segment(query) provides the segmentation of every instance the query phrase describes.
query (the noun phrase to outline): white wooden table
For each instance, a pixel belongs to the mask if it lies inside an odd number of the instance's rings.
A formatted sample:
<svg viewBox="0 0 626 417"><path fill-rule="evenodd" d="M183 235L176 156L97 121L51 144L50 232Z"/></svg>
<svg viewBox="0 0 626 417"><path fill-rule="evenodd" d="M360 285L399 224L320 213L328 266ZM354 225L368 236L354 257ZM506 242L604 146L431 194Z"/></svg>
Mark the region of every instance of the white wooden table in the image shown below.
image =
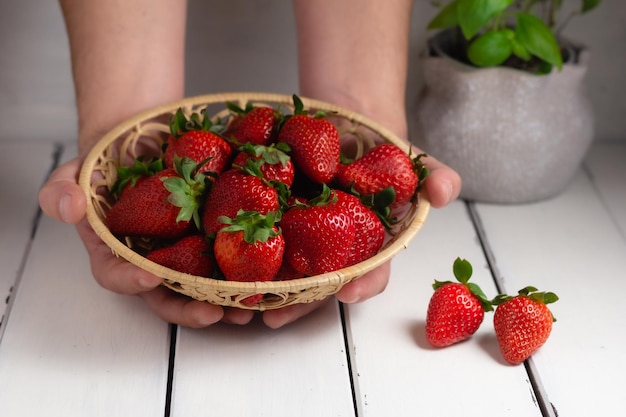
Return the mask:
<svg viewBox="0 0 626 417"><path fill-rule="evenodd" d="M85 252L73 228L38 215L37 192L57 157L70 158L74 150L49 144L0 140L0 293L2 321L0 332L0 417L64 416L177 416L317 416L545 416L580 417L618 415L623 408L626 366L626 278L626 143L595 143L574 181L562 195L541 203L513 206L474 204L459 201L444 209L432 211L418 237L394 260L391 282L384 293L360 305L340 306L334 299L312 315L279 330L271 330L256 321L246 327L218 325L199 331L169 325L154 317L138 298L115 295L102 289L93 281ZM474 279L488 294L495 295L498 287L511 293L528 284L556 292L562 299L551 307L558 320L548 343L523 366L508 366L500 358L489 315L472 340L444 349L432 349L424 339L424 321L433 279L451 279L451 264L458 255L473 262Z"/></svg>

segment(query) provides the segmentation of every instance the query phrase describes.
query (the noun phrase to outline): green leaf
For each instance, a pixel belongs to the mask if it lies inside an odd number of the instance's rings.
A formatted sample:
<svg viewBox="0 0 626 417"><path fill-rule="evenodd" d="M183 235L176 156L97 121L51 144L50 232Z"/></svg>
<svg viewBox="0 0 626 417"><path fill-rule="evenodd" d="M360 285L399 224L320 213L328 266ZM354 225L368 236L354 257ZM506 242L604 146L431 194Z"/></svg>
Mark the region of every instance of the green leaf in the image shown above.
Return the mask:
<svg viewBox="0 0 626 417"><path fill-rule="evenodd" d="M456 258L453 264L453 272L458 281L462 283L467 283L472 275L473 271L471 263L464 259Z"/></svg>
<svg viewBox="0 0 626 417"><path fill-rule="evenodd" d="M468 51L468 58L475 66L483 67L498 66L508 59L512 52L513 48L512 43L509 38L507 33L503 31L488 31L471 42Z"/></svg>
<svg viewBox="0 0 626 417"><path fill-rule="evenodd" d="M466 39L470 39L486 26L493 17L499 14L512 4L514 0L458 0L457 13L457 18L462 31Z"/></svg>
<svg viewBox="0 0 626 417"><path fill-rule="evenodd" d="M460 0L455 0L443 7L440 11L428 24L427 29L443 29L453 27L458 24L457 13L457 6Z"/></svg>
<svg viewBox="0 0 626 417"><path fill-rule="evenodd" d="M519 42L527 51L548 63L560 69L562 68L562 58L558 44L556 39L550 28L539 18L533 15L525 13L517 13L516 38Z"/></svg>
<svg viewBox="0 0 626 417"><path fill-rule="evenodd" d="M482 306L484 311L493 311L493 306L490 300L486 296L481 288L477 284L473 283L468 283L467 286L471 293L478 298Z"/></svg>
<svg viewBox="0 0 626 417"><path fill-rule="evenodd" d="M585 13L595 8L600 4L601 0L582 0L582 2L581 13Z"/></svg>
<svg viewBox="0 0 626 417"><path fill-rule="evenodd" d="M531 55L526 48L515 39L514 39L512 40L511 41L512 49L512 53L519 58L525 61L529 61L531 59Z"/></svg>

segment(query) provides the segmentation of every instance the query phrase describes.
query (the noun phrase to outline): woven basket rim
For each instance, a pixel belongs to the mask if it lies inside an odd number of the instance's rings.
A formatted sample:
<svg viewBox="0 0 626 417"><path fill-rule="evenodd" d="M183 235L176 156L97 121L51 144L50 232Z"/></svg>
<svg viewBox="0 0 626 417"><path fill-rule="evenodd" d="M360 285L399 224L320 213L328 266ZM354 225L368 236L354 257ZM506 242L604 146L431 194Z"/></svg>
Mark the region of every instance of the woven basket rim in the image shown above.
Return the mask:
<svg viewBox="0 0 626 417"><path fill-rule="evenodd" d="M278 291L300 291L314 286L335 285L342 285L391 260L398 252L405 249L424 224L430 208L430 203L425 195L421 195L414 218L405 230L376 255L360 263L334 271L319 275L282 281L252 282L237 282L196 276L176 271L153 262L131 249L111 233L97 213L90 193L93 170L98 159L107 148L123 134L142 122L163 114L175 112L179 107L184 107L224 103L228 101L256 101L260 102L267 101L279 104L292 104L292 96L272 93L250 92L231 92L193 96L161 105L139 113L117 125L107 133L94 145L85 158L79 176L79 184L87 198L86 218L96 234L106 243L116 256L120 256L133 264L166 280L184 284L200 284L207 288L222 291L252 291L262 293ZM315 108L334 112L347 119L365 126L409 153L410 146L386 128L360 114L329 103L299 96L306 108Z"/></svg>

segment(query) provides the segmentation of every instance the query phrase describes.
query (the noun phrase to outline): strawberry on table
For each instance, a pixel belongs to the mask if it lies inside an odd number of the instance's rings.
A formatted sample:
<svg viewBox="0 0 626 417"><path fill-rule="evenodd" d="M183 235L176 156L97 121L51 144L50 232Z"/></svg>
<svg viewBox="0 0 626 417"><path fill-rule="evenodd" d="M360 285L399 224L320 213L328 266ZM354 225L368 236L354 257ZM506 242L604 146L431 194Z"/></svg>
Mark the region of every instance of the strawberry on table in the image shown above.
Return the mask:
<svg viewBox="0 0 626 417"><path fill-rule="evenodd" d="M409 202L415 194L421 182L428 173L420 160L423 155L419 155L413 158L399 147L390 143L384 143L374 147L359 159L348 163L339 165L335 180L343 188L352 188L362 195L373 195L389 187L393 187L396 194L395 200L391 207L398 207Z"/></svg>
<svg viewBox="0 0 626 417"><path fill-rule="evenodd" d="M206 199L202 215L202 224L205 234L214 235L225 225L218 220L220 216L235 218L239 210L254 211L264 214L279 210L280 204L278 191L265 180L255 175L244 167L240 168L235 167L228 170L220 175L214 183Z"/></svg>
<svg viewBox="0 0 626 417"><path fill-rule="evenodd" d="M332 271L342 268L345 264L355 238L355 231L354 220L346 208L337 203L337 194L324 185L324 192L318 197L309 201L309 205L297 204L285 212L280 223L286 243L285 262L289 262L292 268L301 273L310 276Z"/></svg>
<svg viewBox="0 0 626 417"><path fill-rule="evenodd" d="M111 232L119 236L130 236L167 239L177 239L187 234L196 226L200 225L199 207L205 188L205 174L197 172L196 163L187 158L176 160L175 167L166 169L126 187L107 214L105 221Z"/></svg>
<svg viewBox="0 0 626 417"><path fill-rule="evenodd" d="M504 359L511 364L518 364L524 361L545 344L551 332L554 318L547 304L558 301L558 296L551 292L539 292L535 287L529 286L520 290L516 296L502 294L493 299L493 304L497 306L494 315L494 327L499 345Z"/></svg>
<svg viewBox="0 0 626 417"><path fill-rule="evenodd" d="M285 248L285 243L284 239L275 223L278 218L278 213L272 212L263 215L257 212L245 212L241 209L233 219L223 216L218 219L226 225L217 234L214 244L214 252L217 263L226 280L243 282L260 281L270 281L275 277L281 265ZM262 298L262 293L245 298L242 302L247 305L257 304Z"/></svg>
<svg viewBox="0 0 626 417"><path fill-rule="evenodd" d="M276 141L278 126L282 116L280 112L269 106L255 106L249 101L244 109L231 102L227 102L226 106L230 111L233 116L223 135L227 139L237 144L253 143L266 146Z"/></svg>
<svg viewBox="0 0 626 417"><path fill-rule="evenodd" d="M288 186L292 186L294 179L294 166L288 154L290 150L289 146L283 143L273 144L266 146L247 143L240 148L240 151L234 159L233 164L241 166L245 165L247 160L251 160L256 162L259 169L266 180L281 182Z"/></svg>
<svg viewBox="0 0 626 417"><path fill-rule="evenodd" d="M288 144L291 148L293 161L307 178L318 183L329 183L335 175L339 164L340 148L340 139L338 131L335 125L325 118L326 114L318 111L315 115L310 115L304 110L302 101L294 94L294 114L288 117L280 129L278 136L278 141Z"/></svg>
<svg viewBox="0 0 626 417"><path fill-rule="evenodd" d="M181 158L187 157L193 160L198 164L203 164L200 169L201 173L210 171L220 173L224 171L230 162L231 158L231 147L218 133L224 128L218 123L213 123L203 109L200 114L194 112L188 119L180 108L170 119L170 127L171 133L168 138L163 158L166 166L172 167L175 155Z"/></svg>
<svg viewBox="0 0 626 417"><path fill-rule="evenodd" d="M469 282L472 272L472 265L466 260L458 258L453 263L453 272L458 282L447 281L443 282L437 281L433 284L434 291L428 306L426 324L426 338L434 347L445 347L469 338L477 331L484 319L484 312L494 310L478 285Z"/></svg>
<svg viewBox="0 0 626 417"><path fill-rule="evenodd" d="M169 246L153 250L146 255L147 259L166 267L181 272L198 276L206 277L210 277L214 271L215 263L212 253L212 247L205 237L200 235L191 235L182 238Z"/></svg>

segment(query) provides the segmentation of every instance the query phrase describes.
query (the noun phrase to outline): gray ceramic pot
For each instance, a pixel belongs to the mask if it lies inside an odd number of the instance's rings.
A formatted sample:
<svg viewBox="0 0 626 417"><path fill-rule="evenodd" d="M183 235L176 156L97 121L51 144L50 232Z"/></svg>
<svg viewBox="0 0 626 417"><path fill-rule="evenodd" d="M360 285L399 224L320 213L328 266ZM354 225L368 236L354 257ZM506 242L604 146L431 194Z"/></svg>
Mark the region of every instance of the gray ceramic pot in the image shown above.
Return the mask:
<svg viewBox="0 0 626 417"><path fill-rule="evenodd" d="M593 113L583 84L588 56L587 50L581 49L575 63L569 63L547 75L534 75L523 71L500 67L477 69L445 56L434 56L430 53L421 56L425 83L416 106L415 141L421 148L455 169L463 179L462 198L489 203L525 203L548 198L557 195L566 187L578 168L593 139ZM431 51L446 45L436 45L438 41L452 40L442 31L437 37L431 39Z"/></svg>

